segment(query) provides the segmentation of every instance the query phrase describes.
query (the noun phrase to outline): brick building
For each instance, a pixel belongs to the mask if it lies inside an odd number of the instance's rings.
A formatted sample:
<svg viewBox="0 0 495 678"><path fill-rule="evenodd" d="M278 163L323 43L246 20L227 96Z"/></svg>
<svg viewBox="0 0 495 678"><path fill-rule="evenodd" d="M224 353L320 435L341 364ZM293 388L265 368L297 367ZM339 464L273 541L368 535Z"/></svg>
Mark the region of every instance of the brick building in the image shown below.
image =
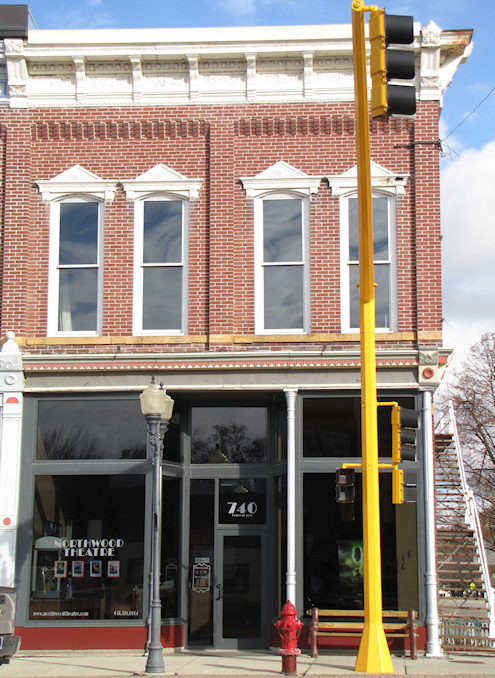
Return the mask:
<svg viewBox="0 0 495 678"><path fill-rule="evenodd" d="M5 37L2 65L4 88L0 104L2 239L1 353L0 568L2 583L18 587L17 623L25 648L142 647L146 643L149 591L152 471L138 396L153 374L175 400L174 416L165 439L162 580L163 643L169 646L266 647L285 595L287 501L296 508L297 609L302 613L313 605L354 608L362 606L362 529L359 472L354 507L334 503L335 469L360 456L360 365L357 272L356 166L351 26L202 29L47 31ZM471 31L442 31L432 22L416 33L418 111L415 118L370 123L377 293L377 379L380 398L422 410L423 424L415 460L405 464L413 502L392 505L390 472L380 473L384 608L418 610L424 647L431 545L424 530L431 504L424 480L432 450L428 424L432 397L450 353L442 344L438 121L444 91L469 49ZM293 496L286 496L287 445L295 445L297 481ZM390 456L389 412L380 407L380 457ZM288 417L295 419L294 439L288 440Z"/></svg>

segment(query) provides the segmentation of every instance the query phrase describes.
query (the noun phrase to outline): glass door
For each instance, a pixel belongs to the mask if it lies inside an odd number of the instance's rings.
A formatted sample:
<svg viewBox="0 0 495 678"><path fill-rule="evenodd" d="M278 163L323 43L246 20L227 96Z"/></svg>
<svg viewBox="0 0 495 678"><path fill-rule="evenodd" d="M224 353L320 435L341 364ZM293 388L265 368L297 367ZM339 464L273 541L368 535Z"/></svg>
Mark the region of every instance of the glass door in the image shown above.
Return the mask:
<svg viewBox="0 0 495 678"><path fill-rule="evenodd" d="M214 645L219 648L250 649L266 647L268 642L268 632L265 605L267 597L264 587L266 578L262 576L266 569L263 565L265 534L263 530L220 528L217 533L218 558L216 559L214 597Z"/></svg>

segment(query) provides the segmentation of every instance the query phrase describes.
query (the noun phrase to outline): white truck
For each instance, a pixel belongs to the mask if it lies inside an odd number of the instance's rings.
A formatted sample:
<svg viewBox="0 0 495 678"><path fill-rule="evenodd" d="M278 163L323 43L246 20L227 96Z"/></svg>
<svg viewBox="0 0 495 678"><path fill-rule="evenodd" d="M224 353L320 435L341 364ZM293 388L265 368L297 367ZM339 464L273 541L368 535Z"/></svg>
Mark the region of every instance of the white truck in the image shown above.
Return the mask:
<svg viewBox="0 0 495 678"><path fill-rule="evenodd" d="M20 648L21 636L14 636L16 603L16 592L14 588L6 587L0 587L0 664L9 664L11 656Z"/></svg>

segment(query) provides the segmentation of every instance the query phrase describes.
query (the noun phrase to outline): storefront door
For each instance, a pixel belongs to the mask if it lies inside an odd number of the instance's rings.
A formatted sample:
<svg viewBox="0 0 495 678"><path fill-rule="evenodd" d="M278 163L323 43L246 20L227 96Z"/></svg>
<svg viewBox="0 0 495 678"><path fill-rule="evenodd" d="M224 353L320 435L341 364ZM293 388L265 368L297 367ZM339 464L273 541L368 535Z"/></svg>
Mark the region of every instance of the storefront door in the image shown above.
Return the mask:
<svg viewBox="0 0 495 678"><path fill-rule="evenodd" d="M265 647L267 643L267 627L265 606L266 596L264 589L265 580L263 563L265 535L264 531L241 528L235 530L228 528L220 529L217 534L218 556L216 560L214 596L214 646L221 648L258 648Z"/></svg>

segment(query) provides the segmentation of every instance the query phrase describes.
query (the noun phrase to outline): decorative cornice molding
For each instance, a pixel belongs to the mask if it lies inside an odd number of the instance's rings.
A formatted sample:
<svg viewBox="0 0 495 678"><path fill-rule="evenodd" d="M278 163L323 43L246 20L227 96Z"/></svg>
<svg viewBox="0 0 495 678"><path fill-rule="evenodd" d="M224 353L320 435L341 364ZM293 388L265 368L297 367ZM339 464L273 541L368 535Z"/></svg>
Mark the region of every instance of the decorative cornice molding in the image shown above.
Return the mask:
<svg viewBox="0 0 495 678"><path fill-rule="evenodd" d="M188 200L197 200L202 183L202 179L190 179L163 164L159 164L154 167L133 180L123 181L122 185L126 194L127 200L131 201L140 199L150 194L163 193L165 192L180 196Z"/></svg>
<svg viewBox="0 0 495 678"><path fill-rule="evenodd" d="M402 196L405 192L405 188L409 175L407 174L396 174L381 166L376 163L370 162L371 184L372 189L376 189L393 195ZM335 176L326 176L334 196L339 197L351 192L355 192L357 188L357 166L354 166L342 174Z"/></svg>
<svg viewBox="0 0 495 678"><path fill-rule="evenodd" d="M317 193L322 177L309 176L300 170L283 161L280 161L253 177L242 177L241 181L246 192L246 197L250 199L258 198L271 192L280 191L289 191L302 196L306 196Z"/></svg>
<svg viewBox="0 0 495 678"><path fill-rule="evenodd" d="M60 199L65 196L70 195L88 195L100 200L108 201L113 200L117 186L117 181L104 181L95 174L84 168L79 165L76 165L71 168L63 172L50 180L42 180L35 182L39 188L43 201L51 201Z"/></svg>

